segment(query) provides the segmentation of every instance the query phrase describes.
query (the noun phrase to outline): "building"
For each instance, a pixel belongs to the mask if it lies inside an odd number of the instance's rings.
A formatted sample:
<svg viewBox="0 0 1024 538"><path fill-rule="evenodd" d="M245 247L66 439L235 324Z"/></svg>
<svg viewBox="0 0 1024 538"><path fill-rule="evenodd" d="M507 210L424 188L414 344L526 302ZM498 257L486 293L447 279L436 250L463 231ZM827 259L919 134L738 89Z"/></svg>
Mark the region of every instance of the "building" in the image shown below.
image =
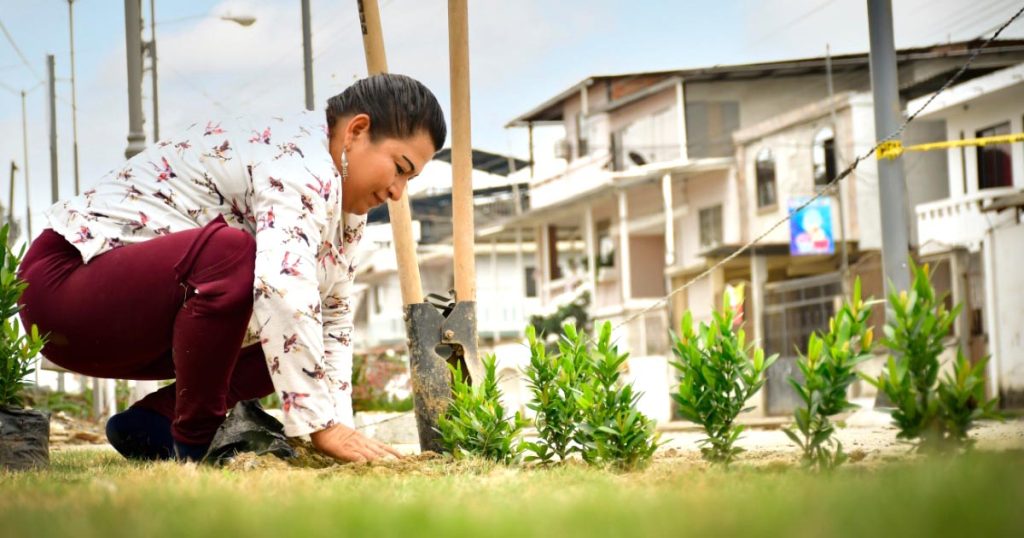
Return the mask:
<svg viewBox="0 0 1024 538"><path fill-rule="evenodd" d="M964 303L964 309L957 321L956 332L962 346L974 360L991 355L987 373L989 397L999 395L1002 407L1024 407L1024 274L1019 269L1024 262L1024 226L1021 222L1021 211L1024 206L1024 144L971 145L935 151L944 155L949 166L932 179L944 189L944 196L915 206L916 225L922 258L936 264L936 279L951 292L953 301ZM927 107L920 118L942 125L944 140L958 140L1024 133L1024 62L951 87ZM913 110L925 105L922 98L908 104Z"/></svg>
<svg viewBox="0 0 1024 538"><path fill-rule="evenodd" d="M612 323L620 346L630 352L629 377L644 394L640 409L660 421L671 419L673 379L669 331L687 309L703 320L721 303L726 285L747 282L752 292L747 294L748 331L782 357L761 397L758 413L789 414L793 400L786 379L809 331L824 328L843 290L842 245L846 247L851 275L863 275L869 291L881 295L879 218L874 163L866 160L842 187L843 204L833 198L828 226L844 232L832 253L813 256L792 256L786 227L772 232L751 251L720 267L710 269L786 215L788 199L813 194L856 154L871 148L875 141L867 54L789 61L589 77L510 121L508 127L560 124L567 135L554 150L566 163L562 170L529 178L530 204L527 211L485 231L483 235L516 232L533 237L536 243L536 276L540 307L548 308L584 290L592 292L591 317ZM899 51L900 95L907 101L933 92L967 60L974 42ZM932 180L945 167L944 156L921 156L907 176L913 204L945 197L946 192ZM969 80L1024 60L1024 42L1004 41L987 48L964 75ZM939 124L916 121L905 138L926 141L945 136ZM683 287L666 305L662 299L668 291Z"/></svg>

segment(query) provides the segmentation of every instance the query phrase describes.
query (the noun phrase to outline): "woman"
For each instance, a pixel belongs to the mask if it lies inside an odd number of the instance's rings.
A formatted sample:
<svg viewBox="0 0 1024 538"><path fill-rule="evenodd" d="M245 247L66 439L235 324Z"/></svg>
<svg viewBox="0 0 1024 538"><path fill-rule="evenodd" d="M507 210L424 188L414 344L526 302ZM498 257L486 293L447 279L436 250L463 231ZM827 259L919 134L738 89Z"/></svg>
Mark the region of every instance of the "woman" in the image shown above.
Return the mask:
<svg viewBox="0 0 1024 538"><path fill-rule="evenodd" d="M237 401L278 393L283 404L285 432L289 437L309 434L315 447L326 454L345 461L368 461L398 453L353 430L351 399L353 250L361 238L368 210L390 199L399 200L406 185L443 145L446 135L443 113L434 95L418 81L398 74L364 78L327 102L326 117L308 111L291 118L197 122L179 136L157 143L106 175L94 189L48 209L49 228L34 241L22 264L21 276L29 285L22 299L22 320L50 336L43 353L60 367L91 376L127 379L175 379L175 383L151 394L108 422L107 436L116 449L128 458L200 460L228 410Z"/></svg>

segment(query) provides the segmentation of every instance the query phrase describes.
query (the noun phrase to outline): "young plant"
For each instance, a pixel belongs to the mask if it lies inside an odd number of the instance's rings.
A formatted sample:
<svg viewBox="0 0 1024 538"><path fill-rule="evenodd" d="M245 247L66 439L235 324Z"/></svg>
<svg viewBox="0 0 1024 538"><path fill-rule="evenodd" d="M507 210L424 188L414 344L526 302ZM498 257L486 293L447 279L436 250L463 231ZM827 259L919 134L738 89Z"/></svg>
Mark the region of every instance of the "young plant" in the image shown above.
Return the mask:
<svg viewBox="0 0 1024 538"><path fill-rule="evenodd" d="M493 354L482 358L485 371L483 382L472 386L465 381L460 370L450 366L453 377L453 396L444 415L438 419L438 431L447 450L457 458L472 455L507 464L517 462L522 451L521 431L526 422L518 411L511 417L506 417L506 412L501 403L502 394L498 386L496 375L496 359Z"/></svg>
<svg viewBox="0 0 1024 538"><path fill-rule="evenodd" d="M920 450L941 449L963 444L974 420L982 418L999 418L995 412L996 400L984 401L984 361L972 367L958 350L958 359L954 364L953 375L939 381L940 355L945 348L945 341L962 306L958 305L951 310L945 309L945 296L937 296L930 280L928 264L918 266L910 261L913 278L911 290L889 293L889 303L893 316L885 327L885 337L881 343L891 351L886 369L877 377L861 376L887 395L893 404L892 418L899 431L898 438L917 442Z"/></svg>
<svg viewBox="0 0 1024 538"><path fill-rule="evenodd" d="M656 422L637 410L636 406L641 394L634 392L632 384L623 384L620 379L620 369L629 354L620 354L611 341L611 323L605 322L600 328L596 352L587 354L592 358L592 367L587 370L591 373L589 381L583 384L581 393L577 397L584 419L581 428L582 459L593 464L609 464L624 470L633 470L645 466L651 459L658 446L659 435L655 433Z"/></svg>
<svg viewBox="0 0 1024 538"><path fill-rule="evenodd" d="M17 271L24 254L24 246L17 255L8 246L9 227L5 225L0 230L0 243L2 247L0 254L0 407L23 407L22 393L28 384L26 377L35 371L31 364L42 348L45 341L34 324L26 334L21 334L17 314L21 308L18 301L28 285L17 277Z"/></svg>
<svg viewBox="0 0 1024 538"><path fill-rule="evenodd" d="M698 330L694 330L692 315L688 311L682 318L679 336L673 336L675 352L679 360L671 364L681 373L678 391L672 395L685 419L702 425L708 437L699 441L704 458L712 462L727 465L743 450L735 445L745 427L735 424L737 416L748 409L744 404L765 384L764 373L777 359L777 354L766 359L762 350L746 343L744 330L735 328L735 314L726 296L722 311L714 312L711 324L701 323Z"/></svg>
<svg viewBox="0 0 1024 538"><path fill-rule="evenodd" d="M857 406L847 401L847 388L857 378L856 367L871 357L873 333L868 324L870 309L865 307L861 297L861 283L859 279L855 280L851 300L845 303L830 321L828 332L809 336L807 355L799 357L797 364L804 377L802 382L792 377L788 380L804 403L794 411L795 425L782 431L802 449L803 464L820 469L830 469L842 464L847 458L839 441L834 438L835 428L830 417Z"/></svg>
<svg viewBox="0 0 1024 538"><path fill-rule="evenodd" d="M584 341L572 323L566 323L563 327L564 333L558 343L559 353L549 354L532 325L526 328L531 355L530 363L524 371L533 397L527 407L535 412L534 420L539 436L538 442L527 442L524 447L532 453L526 460L549 463L557 459L562 461L572 454L580 452L581 446L578 440L578 426L584 415L578 400L582 385L589 375L590 359Z"/></svg>

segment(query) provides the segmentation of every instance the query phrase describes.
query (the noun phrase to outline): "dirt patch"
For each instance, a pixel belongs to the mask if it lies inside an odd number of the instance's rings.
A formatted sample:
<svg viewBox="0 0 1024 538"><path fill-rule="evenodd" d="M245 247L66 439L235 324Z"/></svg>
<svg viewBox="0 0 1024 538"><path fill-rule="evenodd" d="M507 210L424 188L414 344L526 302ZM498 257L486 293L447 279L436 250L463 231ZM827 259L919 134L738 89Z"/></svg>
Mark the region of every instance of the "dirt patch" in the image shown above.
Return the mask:
<svg viewBox="0 0 1024 538"><path fill-rule="evenodd" d="M103 425L96 421L89 420L73 417L62 411L52 413L50 420L50 445L57 448L69 445L82 445L103 444L107 442Z"/></svg>
<svg viewBox="0 0 1024 538"><path fill-rule="evenodd" d="M405 474L420 474L427 461L436 463L449 458L433 452L426 452L397 459L380 460L366 463L349 463L341 462L323 454L316 450L310 442L300 438L290 438L289 443L296 452L296 458L283 459L272 455L257 455L253 453L242 453L232 457L223 467L235 471L250 471L300 469L329 470L333 472L343 472L357 475L376 474L390 475Z"/></svg>

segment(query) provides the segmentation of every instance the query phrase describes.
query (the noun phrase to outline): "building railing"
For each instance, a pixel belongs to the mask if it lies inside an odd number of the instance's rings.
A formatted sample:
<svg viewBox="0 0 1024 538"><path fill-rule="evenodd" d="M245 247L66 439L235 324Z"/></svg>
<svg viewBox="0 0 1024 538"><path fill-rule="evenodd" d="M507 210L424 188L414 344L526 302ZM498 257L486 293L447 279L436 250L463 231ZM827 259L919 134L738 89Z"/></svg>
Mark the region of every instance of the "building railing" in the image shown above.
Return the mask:
<svg viewBox="0 0 1024 538"><path fill-rule="evenodd" d="M987 189L965 195L919 204L915 208L920 249L922 254L930 254L958 247L974 250L978 249L987 231L993 226L1000 223L1010 216L983 212L982 207L994 199L1024 190L1018 187Z"/></svg>

